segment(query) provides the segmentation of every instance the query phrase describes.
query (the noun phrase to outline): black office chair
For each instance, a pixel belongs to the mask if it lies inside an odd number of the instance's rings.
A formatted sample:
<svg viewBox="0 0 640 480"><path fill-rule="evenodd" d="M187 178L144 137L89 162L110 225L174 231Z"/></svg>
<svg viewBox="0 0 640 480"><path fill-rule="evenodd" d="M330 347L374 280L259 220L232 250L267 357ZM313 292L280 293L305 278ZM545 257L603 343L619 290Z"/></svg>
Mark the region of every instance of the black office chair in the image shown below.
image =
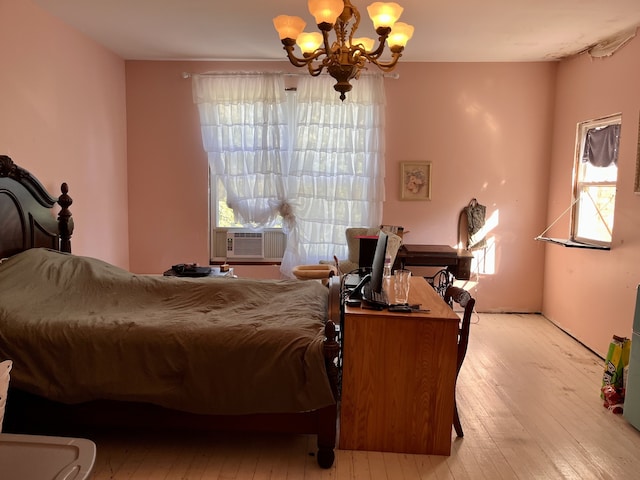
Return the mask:
<svg viewBox="0 0 640 480"><path fill-rule="evenodd" d="M456 381L462 365L465 358L468 345L471 318L475 304L475 299L471 296L469 292L462 288L453 286L450 286L446 289L444 297L445 301L451 305L453 301L465 309L459 326L457 356ZM459 416L458 411L456 395L454 391L454 413L453 424L458 438L464 435Z"/></svg>

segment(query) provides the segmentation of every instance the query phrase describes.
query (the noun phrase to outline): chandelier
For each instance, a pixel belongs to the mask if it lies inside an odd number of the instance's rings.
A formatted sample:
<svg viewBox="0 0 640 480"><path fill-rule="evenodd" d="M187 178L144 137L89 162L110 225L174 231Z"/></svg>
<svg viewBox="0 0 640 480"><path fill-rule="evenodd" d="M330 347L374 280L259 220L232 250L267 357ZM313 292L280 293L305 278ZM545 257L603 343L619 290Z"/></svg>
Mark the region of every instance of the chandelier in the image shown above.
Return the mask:
<svg viewBox="0 0 640 480"><path fill-rule="evenodd" d="M272 20L290 61L296 67L307 66L310 74L317 77L325 69L337 81L333 88L340 93L340 98L343 102L352 87L349 80L357 79L368 62L375 65L385 72L393 70L401 56L407 42L413 34L414 26L397 21L404 9L396 3L376 2L366 7L378 37L378 44L374 50L375 40L365 37L354 37L360 22L360 13L350 0L308 0L308 7L321 33L316 32L310 33L303 32L306 23L301 17L281 15ZM387 62L379 60L385 49L385 40L391 53L391 58ZM302 52L302 58L297 57L294 53L296 43ZM335 39L331 43L330 36L331 29L335 31Z"/></svg>

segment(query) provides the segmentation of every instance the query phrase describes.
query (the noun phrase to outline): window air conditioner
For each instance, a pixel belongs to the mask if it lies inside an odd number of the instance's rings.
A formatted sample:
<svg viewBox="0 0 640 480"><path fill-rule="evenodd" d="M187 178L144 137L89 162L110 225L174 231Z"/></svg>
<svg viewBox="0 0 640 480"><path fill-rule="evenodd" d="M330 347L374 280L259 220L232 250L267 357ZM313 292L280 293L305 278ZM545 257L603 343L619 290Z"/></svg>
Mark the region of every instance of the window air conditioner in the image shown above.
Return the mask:
<svg viewBox="0 0 640 480"><path fill-rule="evenodd" d="M278 262L282 260L286 246L286 236L281 229L264 229L258 232L251 230L239 230L237 229L229 230L225 228L213 228L211 238L211 261L215 263L229 259L240 260L246 260L258 263L261 262ZM262 235L262 256L248 256L242 252L243 243L246 248L247 234L256 235ZM258 242L254 237L253 241L257 244ZM254 250L254 253L259 253Z"/></svg>
<svg viewBox="0 0 640 480"><path fill-rule="evenodd" d="M263 232L244 232L234 231L232 232L227 232L226 245L226 254L227 258L239 258L264 259L264 251Z"/></svg>

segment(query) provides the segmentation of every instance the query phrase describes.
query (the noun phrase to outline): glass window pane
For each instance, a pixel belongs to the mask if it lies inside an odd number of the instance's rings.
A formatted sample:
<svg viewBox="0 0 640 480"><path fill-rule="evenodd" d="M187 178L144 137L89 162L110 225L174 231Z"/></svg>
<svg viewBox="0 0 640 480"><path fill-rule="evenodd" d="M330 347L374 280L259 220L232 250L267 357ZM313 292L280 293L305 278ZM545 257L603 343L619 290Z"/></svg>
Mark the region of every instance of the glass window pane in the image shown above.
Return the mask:
<svg viewBox="0 0 640 480"><path fill-rule="evenodd" d="M613 228L615 200L616 190L615 186L581 186L579 206L577 210L577 225L576 236L584 239L588 239L603 242L611 242L611 233Z"/></svg>
<svg viewBox="0 0 640 480"><path fill-rule="evenodd" d="M235 222L235 216L231 208L228 207L226 199L226 192L221 180L217 177L215 177L217 186L216 190L217 196L217 223L216 221L218 227L242 227L242 225Z"/></svg>
<svg viewBox="0 0 640 480"><path fill-rule="evenodd" d="M613 164L607 167L598 167L594 166L589 163L581 163L581 182L615 182L617 178L617 166Z"/></svg>
<svg viewBox="0 0 640 480"><path fill-rule="evenodd" d="M212 183L215 183L217 187L211 195L216 195L216 200L214 203L216 210L216 227L225 228L244 228L244 225L235 221L235 216L232 209L228 205L226 199L226 191L219 177L212 175L215 179ZM283 228L283 224L282 217L278 215L271 226L270 224L268 228Z"/></svg>

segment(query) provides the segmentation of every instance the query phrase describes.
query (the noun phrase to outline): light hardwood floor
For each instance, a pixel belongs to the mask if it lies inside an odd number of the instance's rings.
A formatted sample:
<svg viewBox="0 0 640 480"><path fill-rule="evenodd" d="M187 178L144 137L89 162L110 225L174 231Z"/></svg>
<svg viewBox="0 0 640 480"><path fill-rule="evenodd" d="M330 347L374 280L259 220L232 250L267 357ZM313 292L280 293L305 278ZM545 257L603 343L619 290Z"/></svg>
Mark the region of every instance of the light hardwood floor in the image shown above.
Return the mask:
<svg viewBox="0 0 640 480"><path fill-rule="evenodd" d="M300 479L456 479L640 479L640 433L619 416L603 408L599 393L604 361L539 315L480 314L474 317L468 354L458 381L458 400L465 436L462 440L454 437L451 457L337 450L334 467L325 471L315 465L315 437L296 436L196 433L162 434L147 432L112 433L96 432L92 438L97 444L97 458L92 479L223 479L227 480Z"/></svg>

